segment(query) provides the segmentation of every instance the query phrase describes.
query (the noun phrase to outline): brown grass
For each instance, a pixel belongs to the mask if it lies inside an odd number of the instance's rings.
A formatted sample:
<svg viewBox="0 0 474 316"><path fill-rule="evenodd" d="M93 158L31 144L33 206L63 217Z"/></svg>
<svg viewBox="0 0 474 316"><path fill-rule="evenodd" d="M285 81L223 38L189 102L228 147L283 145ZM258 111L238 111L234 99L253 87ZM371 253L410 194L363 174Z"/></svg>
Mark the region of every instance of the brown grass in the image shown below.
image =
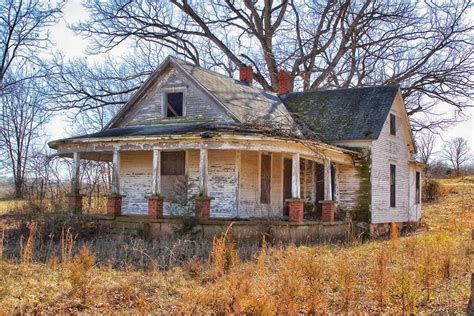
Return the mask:
<svg viewBox="0 0 474 316"><path fill-rule="evenodd" d="M28 265L21 265L9 259L0 260L0 313L71 313L84 312L88 314L121 312L127 314L173 313L178 314L295 314L299 313L318 314L324 313L333 314L460 314L464 313L470 292L470 272L473 267L474 249L471 240L471 230L474 226L474 184L454 181L445 183L450 193L438 202L424 205L423 221L424 229L407 236L392 236L392 240L360 242L350 245L292 246L271 246L262 238L261 248L247 261L237 255L237 246L241 241L234 239L230 231L213 241L213 249L207 260L189 259L185 264L164 270L157 268L138 271L134 269L112 269L105 260L98 264L91 247L82 248L65 229L62 234L61 264L41 263L31 254ZM149 257L156 255L148 252Z"/></svg>

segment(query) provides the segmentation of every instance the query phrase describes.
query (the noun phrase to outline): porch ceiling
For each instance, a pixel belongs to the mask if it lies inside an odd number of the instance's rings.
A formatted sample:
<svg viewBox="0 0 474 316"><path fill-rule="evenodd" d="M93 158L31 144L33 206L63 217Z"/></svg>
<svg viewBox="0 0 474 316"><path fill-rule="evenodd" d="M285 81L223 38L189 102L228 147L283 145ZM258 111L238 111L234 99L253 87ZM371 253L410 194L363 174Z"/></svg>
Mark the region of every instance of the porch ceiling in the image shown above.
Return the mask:
<svg viewBox="0 0 474 316"><path fill-rule="evenodd" d="M293 154L299 154L306 159L318 161L323 161L327 159L340 164L353 164L353 157L360 154L359 153L338 147L318 142L284 138L275 138L259 136L225 135L200 135L151 136L124 137L112 138L85 138L70 140L66 142L57 142L49 145L53 148L56 149L59 155L69 157L75 152L80 152L82 158L87 159L106 161L111 161L113 151L149 151L154 149L167 150L191 150L195 149L228 150L274 152Z"/></svg>

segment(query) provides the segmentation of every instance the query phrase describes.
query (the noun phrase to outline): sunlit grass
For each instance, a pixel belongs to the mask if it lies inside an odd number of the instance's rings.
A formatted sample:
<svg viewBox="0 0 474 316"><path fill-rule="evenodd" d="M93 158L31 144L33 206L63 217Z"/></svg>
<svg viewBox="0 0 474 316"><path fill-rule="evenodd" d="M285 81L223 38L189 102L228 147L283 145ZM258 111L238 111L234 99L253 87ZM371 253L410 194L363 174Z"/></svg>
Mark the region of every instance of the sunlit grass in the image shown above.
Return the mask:
<svg viewBox="0 0 474 316"><path fill-rule="evenodd" d="M0 199L0 214L14 213L22 209L27 205L27 201L22 199L3 198L5 199Z"/></svg>
<svg viewBox="0 0 474 316"><path fill-rule="evenodd" d="M20 263L0 261L0 309L0 313L115 313L119 312L144 315L149 313L206 314L296 314L300 313L361 314L463 314L470 292L470 272L473 267L474 251L470 233L474 226L474 186L464 184L465 180L442 180L449 188L448 194L439 201L423 205L423 228L413 234L398 238L397 242L374 240L347 245L293 246L269 247L264 241L260 252L249 260L242 260L236 253L236 240L229 235L216 239L208 261L191 260L183 266L165 270L155 269L140 271L133 269L112 269L106 265L94 265L94 254L85 249L80 252L71 240L62 243L65 253L76 247L75 255L53 256L44 264L34 263L34 253L29 254L33 260L24 260ZM34 238L25 235L24 250L30 244L34 244Z"/></svg>

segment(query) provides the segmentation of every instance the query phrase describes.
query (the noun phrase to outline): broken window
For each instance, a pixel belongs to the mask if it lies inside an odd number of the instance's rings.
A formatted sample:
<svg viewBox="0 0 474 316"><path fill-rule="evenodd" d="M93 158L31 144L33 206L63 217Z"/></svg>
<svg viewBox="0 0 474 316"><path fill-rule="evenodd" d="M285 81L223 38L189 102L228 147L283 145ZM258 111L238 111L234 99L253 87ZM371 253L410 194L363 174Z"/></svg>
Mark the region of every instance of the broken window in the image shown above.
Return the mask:
<svg viewBox="0 0 474 316"><path fill-rule="evenodd" d="M396 205L396 166L392 164L390 166L390 207L395 207Z"/></svg>
<svg viewBox="0 0 474 316"><path fill-rule="evenodd" d="M396 116L394 114L390 114L390 134L392 135L396 135Z"/></svg>
<svg viewBox="0 0 474 316"><path fill-rule="evenodd" d="M182 117L184 108L183 103L183 95L182 91L177 93L170 93L166 94L166 117Z"/></svg>
<svg viewBox="0 0 474 316"><path fill-rule="evenodd" d="M265 204L269 204L270 202L271 184L271 155L267 154L262 154L261 157L261 168L260 173L261 179L260 203Z"/></svg>

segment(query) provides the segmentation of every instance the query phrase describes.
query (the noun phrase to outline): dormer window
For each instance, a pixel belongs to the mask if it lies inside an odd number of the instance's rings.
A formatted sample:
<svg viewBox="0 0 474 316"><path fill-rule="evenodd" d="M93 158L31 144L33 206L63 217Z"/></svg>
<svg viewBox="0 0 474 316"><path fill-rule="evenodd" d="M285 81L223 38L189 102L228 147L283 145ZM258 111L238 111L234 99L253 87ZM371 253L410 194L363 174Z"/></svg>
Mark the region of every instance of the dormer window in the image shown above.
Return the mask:
<svg viewBox="0 0 474 316"><path fill-rule="evenodd" d="M184 103L183 92L177 92L173 93L167 93L166 96L166 104L165 115L167 118L182 117L184 116Z"/></svg>
<svg viewBox="0 0 474 316"><path fill-rule="evenodd" d="M394 114L390 114L390 134L392 135L396 135L396 116Z"/></svg>

